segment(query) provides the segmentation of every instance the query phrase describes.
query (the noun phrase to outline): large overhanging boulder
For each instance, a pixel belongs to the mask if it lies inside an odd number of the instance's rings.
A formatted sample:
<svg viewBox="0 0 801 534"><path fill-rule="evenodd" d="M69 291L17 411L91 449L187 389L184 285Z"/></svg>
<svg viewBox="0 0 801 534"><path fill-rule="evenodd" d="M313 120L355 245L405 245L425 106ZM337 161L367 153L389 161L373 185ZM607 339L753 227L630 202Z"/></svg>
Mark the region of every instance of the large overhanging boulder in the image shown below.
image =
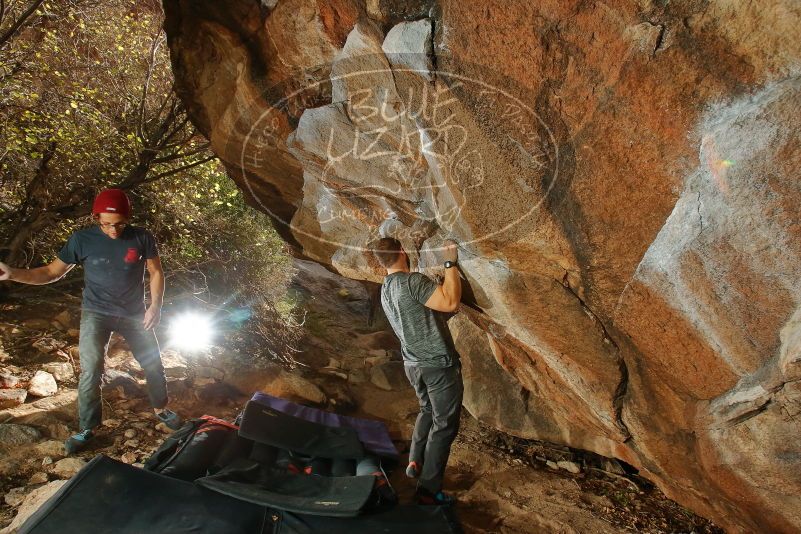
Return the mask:
<svg viewBox="0 0 801 534"><path fill-rule="evenodd" d="M601 2L455 1L165 0L166 25L179 91L193 118L253 205L271 215L279 231L299 252L350 277L380 282L381 273L367 249L377 237L399 237L419 269L436 271L441 240L450 236L461 242L467 305L451 325L465 363L466 407L476 416L512 434L567 444L626 460L674 498L731 530L801 532L801 340L801 181L797 178L801 162L801 5L773 0L738 7L728 2L626 2L613 8Z"/></svg>

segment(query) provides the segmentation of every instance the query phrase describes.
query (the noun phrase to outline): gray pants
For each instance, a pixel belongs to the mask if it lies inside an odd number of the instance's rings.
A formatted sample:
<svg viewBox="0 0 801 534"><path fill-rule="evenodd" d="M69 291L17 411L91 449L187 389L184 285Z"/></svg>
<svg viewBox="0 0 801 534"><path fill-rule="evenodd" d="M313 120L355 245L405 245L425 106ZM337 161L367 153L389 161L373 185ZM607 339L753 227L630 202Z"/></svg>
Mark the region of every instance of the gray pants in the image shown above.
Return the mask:
<svg viewBox="0 0 801 534"><path fill-rule="evenodd" d="M112 332L117 332L126 340L135 358L145 373L150 401L152 406L159 409L165 407L168 400L165 374L161 359L159 346L154 332L143 329L142 318L127 318L110 316L84 310L81 316L79 347L81 369L78 392L79 421L81 430L92 429L100 424L102 419L101 382L104 371L104 359Z"/></svg>
<svg viewBox="0 0 801 534"><path fill-rule="evenodd" d="M420 404L420 412L417 418L413 433L410 454L410 460L422 465L422 471L419 478L418 485L434 493L440 491L451 447L459 429L463 387L461 366L459 362L448 368L434 368L405 365L406 376L414 388Z"/></svg>

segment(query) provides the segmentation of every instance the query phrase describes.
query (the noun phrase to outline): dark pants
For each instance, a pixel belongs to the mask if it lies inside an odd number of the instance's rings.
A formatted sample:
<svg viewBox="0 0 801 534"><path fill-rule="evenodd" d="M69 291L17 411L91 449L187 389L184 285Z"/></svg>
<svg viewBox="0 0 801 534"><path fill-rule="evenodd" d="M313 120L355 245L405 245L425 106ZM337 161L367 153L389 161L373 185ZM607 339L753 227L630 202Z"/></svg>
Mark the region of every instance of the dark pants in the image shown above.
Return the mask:
<svg viewBox="0 0 801 534"><path fill-rule="evenodd" d="M413 433L409 460L422 464L422 471L419 478L418 485L434 493L440 491L451 447L459 429L463 388L461 365L458 363L448 368L431 368L406 365L405 369L407 377L414 388L420 404L420 412L417 418Z"/></svg>
<svg viewBox="0 0 801 534"><path fill-rule="evenodd" d="M129 318L104 315L84 310L81 316L79 347L81 370L78 392L79 420L81 430L92 429L101 423L102 414L101 391L101 382L104 371L104 358L112 332L117 332L126 340L135 358L142 368L146 376L148 393L152 406L159 409L165 407L168 399L164 369L161 360L159 346L154 332L143 329L142 318Z"/></svg>

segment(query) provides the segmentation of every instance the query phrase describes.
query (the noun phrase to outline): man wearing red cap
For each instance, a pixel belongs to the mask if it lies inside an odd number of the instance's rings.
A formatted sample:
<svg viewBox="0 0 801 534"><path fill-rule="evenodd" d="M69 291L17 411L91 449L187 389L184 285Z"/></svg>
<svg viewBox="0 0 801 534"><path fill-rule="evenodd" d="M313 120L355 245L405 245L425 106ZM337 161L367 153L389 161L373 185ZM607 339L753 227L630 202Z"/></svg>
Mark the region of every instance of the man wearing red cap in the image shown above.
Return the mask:
<svg viewBox="0 0 801 534"><path fill-rule="evenodd" d="M59 280L77 264L83 265L85 285L83 296L79 344L81 369L78 398L80 431L65 441L67 455L82 449L93 436L93 429L101 423L101 383L105 353L112 331L122 335L145 373L149 397L157 417L170 428L177 429L181 424L180 416L165 408L168 401L165 375L158 344L153 328L159 323L164 287L164 277L154 236L148 231L128 224L131 208L126 194L121 189L106 189L96 197L92 210L96 225L74 232L51 264L32 269L16 269L0 263L0 280L11 280L28 284L41 285ZM146 268L150 276L150 307L144 308L144 272Z"/></svg>

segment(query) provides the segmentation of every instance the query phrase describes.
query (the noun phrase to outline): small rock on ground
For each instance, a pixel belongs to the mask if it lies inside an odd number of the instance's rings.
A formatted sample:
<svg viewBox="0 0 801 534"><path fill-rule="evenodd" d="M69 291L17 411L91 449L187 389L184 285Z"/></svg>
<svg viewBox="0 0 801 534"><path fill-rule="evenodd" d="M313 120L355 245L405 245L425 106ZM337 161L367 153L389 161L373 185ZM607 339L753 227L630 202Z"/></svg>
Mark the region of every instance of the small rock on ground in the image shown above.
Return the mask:
<svg viewBox="0 0 801 534"><path fill-rule="evenodd" d="M262 388L262 391L268 394L292 400L306 401L316 404L324 404L326 401L326 396L319 387L310 381L300 376L282 370L276 378Z"/></svg>
<svg viewBox="0 0 801 534"><path fill-rule="evenodd" d="M104 395L109 397L136 398L143 397L144 393L138 382L129 373L115 369L107 369L104 375L101 388Z"/></svg>
<svg viewBox="0 0 801 534"><path fill-rule="evenodd" d="M61 488L67 482L63 480L57 480L35 489L26 496L18 511L16 516L11 524L7 528L6 532L15 532L34 512L40 508L42 504Z"/></svg>
<svg viewBox="0 0 801 534"><path fill-rule="evenodd" d="M67 362L51 362L43 365L42 369L47 372L53 375L57 382L62 382L74 378L74 369L71 363Z"/></svg>
<svg viewBox="0 0 801 534"><path fill-rule="evenodd" d="M47 434L50 438L57 440L64 440L71 436L73 433L66 424L62 423L52 423L45 426Z"/></svg>
<svg viewBox="0 0 801 534"><path fill-rule="evenodd" d="M187 374L187 367L186 360L178 353L172 350L163 350L161 357L163 366L165 370L165 374L167 378L186 378Z"/></svg>
<svg viewBox="0 0 801 534"><path fill-rule="evenodd" d="M67 344L63 341L57 340L51 337L43 337L34 342L32 346L38 350L44 353L50 353L62 348ZM50 326L48 323L48 329Z"/></svg>
<svg viewBox="0 0 801 534"><path fill-rule="evenodd" d="M73 324L73 320L72 316L68 310L64 310L53 318L55 322L59 323L63 328L70 328Z"/></svg>
<svg viewBox="0 0 801 534"><path fill-rule="evenodd" d="M37 442L42 437L40 431L33 427L26 425L8 423L6 424L0 424L0 448L24 445Z"/></svg>
<svg viewBox="0 0 801 534"><path fill-rule="evenodd" d="M223 380L225 375L224 371L213 367L207 366L199 366L194 368L194 373L195 377L200 378L208 378L218 380Z"/></svg>
<svg viewBox="0 0 801 534"><path fill-rule="evenodd" d="M390 361L390 357L386 350L381 350L379 351L370 351L371 354L377 352L380 354L374 354L365 358L365 363L369 366L374 366L386 363Z"/></svg>
<svg viewBox="0 0 801 534"><path fill-rule="evenodd" d="M563 469L573 474L577 474L581 472L581 467L577 463L569 461L557 461L556 464L558 468Z"/></svg>
<svg viewBox="0 0 801 534"><path fill-rule="evenodd" d="M161 422L155 425L156 430L165 434L170 434L174 431L168 427L165 423Z"/></svg>
<svg viewBox="0 0 801 534"><path fill-rule="evenodd" d="M368 379L366 371L363 369L353 369L348 376L348 381L353 384L360 384L365 383Z"/></svg>
<svg viewBox="0 0 801 534"><path fill-rule="evenodd" d="M5 494L4 499L5 503L10 506L15 507L20 505L24 500L27 493L27 488L23 487L16 487L11 489Z"/></svg>
<svg viewBox="0 0 801 534"><path fill-rule="evenodd" d="M43 397L48 397L56 394L59 388L53 375L46 371L38 370L31 380L28 389L28 393L34 396Z"/></svg>
<svg viewBox="0 0 801 534"><path fill-rule="evenodd" d="M69 458L64 458L55 463L52 468L52 473L61 478L70 478L76 474L86 463L84 460L76 457L67 457Z"/></svg>
<svg viewBox="0 0 801 534"><path fill-rule="evenodd" d="M65 455L64 447L63 442L55 440L48 440L35 445L35 450L40 454L53 457L61 457Z"/></svg>
<svg viewBox="0 0 801 534"><path fill-rule="evenodd" d="M0 389L0 409L12 408L24 403L27 397L28 392L24 389Z"/></svg>
<svg viewBox="0 0 801 534"><path fill-rule="evenodd" d="M348 376L348 373L339 368L331 367L324 367L317 370L322 374L327 374L325 375L335 376L339 378L347 380Z"/></svg>
<svg viewBox="0 0 801 534"><path fill-rule="evenodd" d="M29 485L36 485L45 483L49 481L47 474L43 472L38 472L33 474L30 478L28 482Z"/></svg>
<svg viewBox="0 0 801 534"><path fill-rule="evenodd" d="M15 388L20 384L20 379L12 374L8 372L0 372L0 387L5 388Z"/></svg>
<svg viewBox="0 0 801 534"><path fill-rule="evenodd" d="M33 329L49 329L50 323L48 320L40 318L30 318L22 321L22 325L28 328Z"/></svg>

